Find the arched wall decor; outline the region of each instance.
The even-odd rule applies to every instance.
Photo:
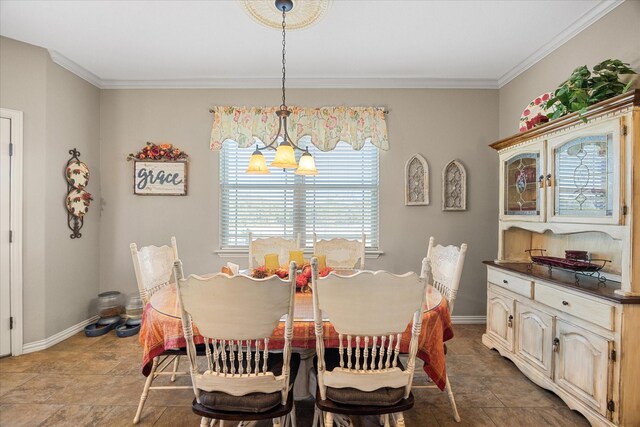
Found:
[[[406,162],[404,171],[405,181],[405,205],[410,206],[429,205],[429,167],[425,158],[419,154],[415,154]]]
[[[453,160],[444,167],[442,174],[442,211],[462,211],[466,210],[466,170],[462,163],[457,160]]]

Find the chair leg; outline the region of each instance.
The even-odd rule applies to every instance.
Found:
[[[292,427],[297,427],[296,410],[295,402],[294,401],[292,408],[291,413],[289,414]]]
[[[452,390],[447,374],[446,381],[446,389],[450,402],[453,412],[455,421],[460,422],[461,420],[457,408]]]
[[[332,427],[333,425],[333,414],[330,412],[326,412],[324,418],[324,427]]]
[[[393,414],[394,423],[396,427],[405,427],[405,424],[402,411],[398,413]]]
[[[176,376],[176,372],[178,371],[180,355],[177,355],[174,360],[173,370],[173,374],[170,379],[171,382],[175,382]]]
[[[209,427],[210,425],[210,419],[206,417],[203,417],[201,418],[200,427]]]
[[[381,416],[381,425],[383,425],[385,427],[390,427],[390,419],[389,414],[386,414]]]
[[[313,420],[312,427],[322,427],[324,424],[324,412],[323,412],[316,406],[314,411],[313,412]]]
[[[139,422],[142,411],[146,400],[148,396],[150,386],[155,378],[155,375],[158,364],[158,356],[153,359],[151,370],[147,378],[141,395],[140,400],[133,422],[133,424],[137,424]]]
[[[274,418],[273,420],[272,418],[273,427],[281,427],[282,419],[280,418]]]

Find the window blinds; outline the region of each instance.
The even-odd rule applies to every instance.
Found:
[[[228,249],[248,247],[248,233],[252,232],[255,237],[279,236],[294,239],[299,233],[304,246],[312,248],[312,236],[315,231],[319,239],[339,237],[350,239],[360,239],[362,232],[366,234],[366,245],[368,249],[377,249],[379,236],[378,205],[379,187],[379,160],[378,149],[368,142],[358,152],[349,145],[341,142],[331,152],[322,152],[307,141],[301,140],[302,147],[307,146],[314,157],[319,174],[315,176],[297,176],[292,170],[285,172],[273,169],[270,175],[250,175],[244,174],[254,147],[240,148],[234,141],[226,141],[223,145],[220,158],[220,249]],[[276,153],[272,150],[263,150],[266,160],[269,165]]]

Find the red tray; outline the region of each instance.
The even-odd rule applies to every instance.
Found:
[[[535,263],[538,264],[567,269],[574,271],[596,272],[602,269],[604,265],[596,264],[579,260],[547,256],[531,256],[531,260]]]

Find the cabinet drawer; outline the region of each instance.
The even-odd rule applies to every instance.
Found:
[[[533,298],[532,289],[533,291],[533,281],[525,279],[494,269],[488,269],[487,272],[489,282],[500,287],[507,289],[513,292],[528,298]]]
[[[541,303],[571,315],[595,324],[613,331],[614,317],[614,307],[606,304],[595,301],[544,285],[537,283],[535,285],[535,300]]]

